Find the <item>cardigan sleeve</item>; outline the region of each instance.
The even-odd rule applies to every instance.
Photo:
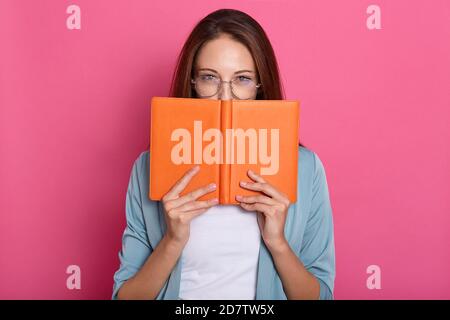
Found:
[[[114,275],[114,281],[112,299],[117,299],[117,293],[124,282],[135,275],[145,262],[153,250],[150,244],[146,230],[142,204],[139,180],[139,162],[142,157],[139,157],[134,163],[132,168],[127,190],[125,207],[126,219],[126,226],[122,238],[122,247],[119,253],[120,266]]]
[[[333,295],[335,274],[335,252],[333,223],[332,210],[324,166],[319,157],[313,151],[313,173],[313,177],[311,197],[311,205],[300,252],[300,258],[306,269],[314,275],[318,279],[320,286],[320,299],[334,299]]]

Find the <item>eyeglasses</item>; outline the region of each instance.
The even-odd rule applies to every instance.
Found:
[[[234,98],[242,100],[246,100],[254,98],[256,94],[258,89],[261,85],[260,83],[256,84],[254,80],[246,76],[238,76],[234,78],[230,81],[224,81],[219,77],[215,75],[210,74],[198,75],[195,79],[191,79],[191,83],[194,87],[199,97],[206,98],[211,97],[217,94],[221,87],[222,83],[229,83],[230,85],[232,94]]]

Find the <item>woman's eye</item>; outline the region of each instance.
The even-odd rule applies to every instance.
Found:
[[[252,79],[248,77],[244,76],[239,76],[237,79],[238,82],[241,83],[247,83],[252,81]]]
[[[213,81],[217,78],[213,75],[209,74],[204,74],[206,75],[200,75],[201,80],[206,81]]]

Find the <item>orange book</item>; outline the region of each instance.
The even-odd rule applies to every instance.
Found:
[[[180,196],[213,182],[217,185],[216,190],[197,199],[206,200],[217,197],[220,204],[238,204],[235,195],[249,196],[261,193],[243,188],[239,185],[240,180],[253,181],[247,174],[247,170],[251,169],[288,196],[291,203],[296,202],[297,181],[299,111],[299,102],[294,100],[223,100],[163,97],[153,97],[151,103],[149,199],[160,200],[184,174],[188,170],[196,165],[200,165],[200,170],[191,180]]]

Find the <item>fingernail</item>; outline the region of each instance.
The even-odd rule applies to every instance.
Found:
[[[218,201],[218,198],[215,198],[213,199],[212,200],[213,203],[218,203],[219,199]]]
[[[236,195],[236,199],[240,201],[241,199],[242,201],[242,196],[238,195]]]
[[[250,169],[247,171],[251,174],[254,174],[254,172]]]
[[[209,185],[209,189],[215,189],[216,188],[216,184],[214,183],[212,183]]]
[[[241,186],[242,185],[246,185],[246,182],[242,181],[240,181]]]

